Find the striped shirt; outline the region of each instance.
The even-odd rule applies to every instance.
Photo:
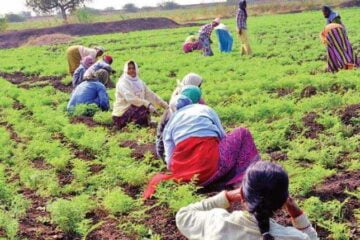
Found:
[[[247,29],[247,17],[245,11],[243,9],[239,9],[237,13],[237,25],[238,29]]]
[[[211,35],[214,28],[212,24],[210,23],[211,24],[207,24],[201,27],[200,32],[199,30],[199,35],[205,35],[209,37],[209,39]]]

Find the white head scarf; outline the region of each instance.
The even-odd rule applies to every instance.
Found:
[[[190,73],[186,75],[181,82],[182,83],[178,83],[179,87],[188,86],[186,85],[191,85],[199,87],[202,84],[203,80],[201,76],[197,74],[193,73]]]
[[[120,80],[123,81],[127,81],[134,87],[136,96],[139,96],[139,94],[142,90],[143,89],[143,85],[141,80],[139,77],[139,71],[137,63],[134,61],[130,60],[125,63],[123,71],[123,75],[122,75]],[[131,62],[132,63],[135,65],[136,76],[134,77],[128,75],[128,66]]]

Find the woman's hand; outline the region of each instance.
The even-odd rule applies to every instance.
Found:
[[[303,211],[301,210],[293,199],[294,198],[289,197],[285,204],[285,208],[286,210],[292,218],[296,218],[303,214]]]
[[[225,194],[229,202],[230,203],[239,202],[243,202],[243,196],[242,198],[241,188],[238,188],[238,189],[230,191],[226,191]]]
[[[156,111],[155,107],[151,104],[150,104],[148,108],[150,112],[151,113],[155,113]]]

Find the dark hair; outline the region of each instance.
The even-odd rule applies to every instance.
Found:
[[[322,11],[325,12],[331,12],[332,10],[330,6],[326,5],[325,4],[322,8]]]
[[[289,181],[288,176],[281,166],[273,163],[262,161],[258,161],[249,167],[246,172],[242,185],[242,190],[250,213],[254,214],[257,221],[260,231],[263,236],[263,240],[270,240],[275,239],[269,234],[270,228],[270,219],[273,215],[275,211],[281,208],[287,200],[289,195],[288,190]]]
[[[134,67],[135,68],[136,68],[135,63],[134,61],[129,61],[128,64],[128,68],[129,66],[129,65],[133,65]]]

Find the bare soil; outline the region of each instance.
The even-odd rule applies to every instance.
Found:
[[[60,185],[60,186],[64,186],[70,184],[71,184],[71,183],[74,178],[73,174],[72,173],[72,169],[70,168],[66,168],[66,169],[62,171],[57,173],[58,181]]]
[[[104,165],[100,164],[93,164],[91,165],[90,166],[90,171],[94,174],[96,174],[103,170],[105,167]]]
[[[41,197],[36,194],[35,191],[28,189],[23,189],[21,193],[29,200],[31,201],[31,206],[27,209],[25,217],[22,218],[19,223],[19,237],[22,238],[41,240],[53,239],[70,240],[76,240],[81,238],[79,236],[66,234],[65,234],[57,229],[55,225],[50,222],[50,214],[46,211],[47,199]]]
[[[313,112],[311,112],[304,116],[302,120],[305,127],[307,127],[308,131],[307,129],[304,134],[305,136],[305,137],[313,139],[317,138],[318,134],[322,132],[325,129],[323,125],[316,122],[316,118],[318,118],[319,117],[317,113]]]
[[[323,201],[327,201],[331,200],[336,199],[340,201],[344,201],[348,196],[344,190],[353,191],[360,185],[360,171],[352,171],[350,172],[345,172],[338,174],[333,175],[325,179],[323,183],[315,188],[309,195],[314,195],[319,197]]]
[[[341,110],[341,118],[342,122],[346,125],[348,125],[353,127],[353,135],[360,134],[360,124],[355,122],[354,120],[357,119],[360,121],[360,104],[355,104],[347,106],[342,112]]]
[[[317,94],[317,89],[315,87],[311,86],[308,86],[304,88],[301,93],[301,98],[309,98]]]
[[[43,35],[56,34],[64,34],[72,36],[79,36],[94,35],[112,33],[120,32],[124,33],[128,32],[144,30],[173,28],[193,26],[197,26],[199,24],[188,24],[182,25],[177,23],[172,20],[165,18],[142,18],[138,19],[131,19],[122,21],[108,22],[103,22],[88,24],[70,24],[56,27],[39,29],[30,29],[26,30],[9,32],[0,34],[0,48],[13,48],[18,47],[22,45],[27,42],[31,38],[35,38]]]
[[[146,153],[150,152],[154,157],[155,158],[157,158],[156,150],[155,148],[155,144],[139,144],[135,141],[129,140],[130,141],[125,141],[120,144],[120,147],[127,147],[132,149],[133,151],[131,156],[136,159],[138,160],[142,160],[144,157]]]
[[[294,90],[290,88],[278,88],[280,89],[276,89],[276,93],[278,94],[278,97],[283,97],[288,95],[292,93]]]
[[[26,43],[23,45],[28,46],[36,46],[51,45],[68,43],[74,40],[74,37],[64,34],[47,34],[45,35],[44,35],[36,37],[30,37]]]
[[[21,72],[16,72],[10,73],[0,72],[0,77],[1,77],[12,83],[21,87],[27,89],[34,87],[38,87],[40,85],[34,85],[34,83],[43,82],[40,86],[44,87],[50,85],[51,85],[56,89],[61,91],[64,92],[70,93],[72,90],[72,86],[63,84],[61,81],[63,77],[61,76],[45,76],[31,75],[27,75]]]
[[[184,237],[179,231],[176,226],[175,216],[171,216],[169,209],[163,206],[156,206],[147,211],[146,213],[149,214],[149,217],[145,218],[145,225],[146,225],[151,228],[154,232],[160,235],[161,235],[163,240],[184,240],[188,239]],[[155,201],[153,200],[148,200],[145,204],[149,206],[154,205]]]

